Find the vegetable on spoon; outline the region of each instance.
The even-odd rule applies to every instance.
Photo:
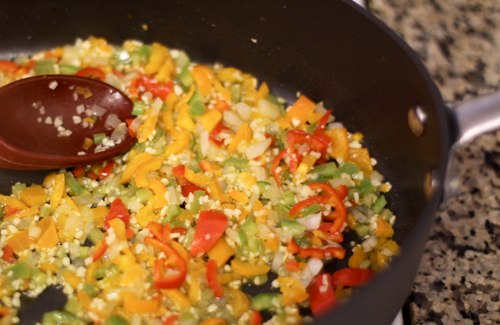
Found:
[[[128,97],[117,89],[103,82],[85,77],[64,75],[44,75],[19,80],[0,88],[0,168],[24,170],[49,169],[89,164],[108,159],[129,149],[135,141],[128,133],[126,120],[132,116],[133,103]]]

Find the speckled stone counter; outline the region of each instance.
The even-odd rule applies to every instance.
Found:
[[[411,324],[500,324],[500,132],[498,131],[480,137],[460,149],[457,155],[462,166],[461,173],[462,183],[458,196],[444,203],[436,217],[408,303]],[[481,94],[487,94],[500,90],[500,0],[370,0],[367,7],[405,39],[425,63],[440,90],[445,101],[453,105]]]

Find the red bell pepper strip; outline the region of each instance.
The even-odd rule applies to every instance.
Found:
[[[179,315],[172,315],[168,317],[161,323],[164,325],[174,325],[178,324]]]
[[[298,272],[300,269],[300,264],[294,259],[290,259],[285,262],[285,268],[290,272]]]
[[[145,92],[149,92],[155,97],[165,100],[172,91],[173,89],[173,81],[164,82],[160,82],[153,78],[150,78],[146,76],[139,76],[131,82],[130,88],[130,92],[133,96],[138,97]]]
[[[329,273],[324,273],[316,276],[311,283],[308,288],[309,299],[310,303],[310,308],[313,316],[318,317],[325,314],[327,312],[337,304],[337,299],[333,287],[331,283],[331,277]]]
[[[209,135],[209,141],[220,147],[224,144],[224,140],[220,137],[220,134],[225,131],[229,131],[229,128],[226,127],[220,120],[210,132]]]
[[[300,212],[303,209],[313,204],[325,204],[329,202],[330,200],[328,196],[324,195],[317,195],[308,198],[297,203],[291,208],[289,214],[292,216],[297,216]]]
[[[289,147],[296,145],[301,145],[305,143],[309,143],[311,136],[310,134],[302,130],[291,130],[287,132],[287,143]]]
[[[8,205],[5,205],[4,208],[4,212],[6,217],[12,216],[18,212],[19,212],[19,209],[12,207]]]
[[[193,193],[197,191],[206,191],[205,189],[196,185],[189,183],[190,184],[181,185],[181,191],[183,195],[183,196],[187,197],[191,193]]]
[[[336,286],[340,286],[355,287],[359,286],[365,283],[373,277],[374,271],[369,269],[353,268],[344,268],[334,272],[332,275],[332,284]]]
[[[170,235],[171,231],[170,230],[170,226],[167,224],[163,225],[157,222],[151,221],[146,226],[153,236],[153,237],[162,242],[167,243],[170,241]]]
[[[325,247],[327,248],[323,248],[323,253],[324,251],[325,258],[329,259],[332,258],[336,258],[340,260],[344,259],[345,255],[345,249],[340,247]]]
[[[132,124],[135,119],[133,118],[129,118],[125,120],[127,124],[128,128],[127,128],[129,136],[132,138],[136,138],[137,134],[135,129],[132,126]]]
[[[108,247],[105,239],[103,239],[98,245],[96,248],[96,249],[92,255],[92,261],[94,262],[100,259],[105,253]]]
[[[262,315],[258,311],[254,310],[252,313],[250,320],[250,325],[261,325],[263,321]]]
[[[3,252],[2,258],[5,262],[9,263],[13,263],[16,261],[16,257],[15,257],[13,248],[9,245],[5,245],[3,249],[2,248]]]
[[[323,131],[325,128],[331,115],[331,110],[327,110],[323,115],[318,121],[316,125],[316,131]]]
[[[75,73],[76,76],[86,77],[88,78],[97,79],[101,81],[105,81],[105,73],[101,69],[93,67],[87,67],[82,69]]]
[[[0,71],[7,72],[15,72],[21,67],[18,65],[14,62],[7,60],[0,60]]]
[[[153,246],[154,248],[163,252],[168,258],[160,258],[155,260],[153,275],[153,284],[156,289],[170,289],[179,288],[185,280],[187,273],[187,263],[175,249],[168,244],[151,237],[146,237],[144,240],[145,244]],[[167,260],[169,263],[167,266]]]
[[[281,186],[282,182],[279,174],[276,170],[278,167],[281,161],[284,157],[286,153],[286,149],[284,149],[278,153],[274,158],[272,162],[271,171],[271,173],[276,182],[278,186]]]
[[[72,173],[75,178],[79,178],[85,176],[85,167],[83,166],[76,166],[72,171]]]
[[[324,259],[325,255],[323,249],[319,248],[300,248],[298,253],[301,258],[307,258],[311,257],[316,258],[321,260]]]
[[[300,248],[293,238],[287,245],[287,251],[292,254],[295,254],[299,252]]]
[[[337,191],[327,183],[319,182],[309,183],[309,185],[312,189],[319,190],[327,193],[329,198],[328,202],[335,207],[335,211],[332,215],[334,220],[332,227],[330,230],[331,233],[335,233],[340,231],[345,223],[346,219],[347,212],[344,204]]]
[[[107,215],[106,215],[104,224],[106,229],[110,228],[109,227],[109,222],[113,219],[118,218],[124,222],[125,226],[125,228],[128,228],[130,224],[130,214],[128,210],[121,199],[117,198],[111,203],[110,209]]]
[[[331,138],[326,135],[323,131],[316,131],[312,136],[310,142],[311,149],[320,153],[324,154],[326,151],[331,142]]]
[[[113,160],[110,160],[100,169],[98,173],[98,177],[99,179],[103,179],[107,177],[114,171],[115,163]]]
[[[206,265],[206,277],[208,285],[208,287],[212,290],[214,294],[217,298],[221,298],[222,297],[224,293],[223,289],[218,281],[217,276],[217,263],[213,260],[209,259]]]
[[[225,214],[217,210],[202,210],[199,214],[199,218],[196,226],[193,240],[191,246],[190,252],[192,256],[198,256],[208,251],[224,233],[228,225],[228,220]]]
[[[182,165],[178,165],[172,169],[172,172],[173,174],[176,178],[180,186],[181,185],[182,185],[190,183],[185,177],[185,166],[181,164]]]

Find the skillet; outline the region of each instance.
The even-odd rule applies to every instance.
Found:
[[[376,276],[370,284],[354,292],[351,299],[318,320],[317,324],[389,324],[403,304],[412,284],[434,214],[441,199],[449,150],[460,133],[455,120],[444,108],[440,95],[425,69],[411,49],[382,23],[350,1],[216,1],[97,1],[73,2],[61,0],[39,2],[3,0],[0,5],[0,58],[7,58],[73,42],[77,37],[100,36],[115,44],[134,37],[145,42],[159,41],[171,47],[185,50],[195,61],[208,63],[219,62],[240,68],[267,82],[274,93],[292,101],[297,89],[315,101],[323,100],[326,107],[333,108],[335,116],[351,130],[357,130],[366,135],[366,145],[378,162],[378,168],[394,186],[389,197],[390,207],[397,216],[395,240],[401,244],[402,253],[393,260],[390,267]],[[34,182],[44,176],[42,172],[16,172],[2,170],[0,174],[0,191],[7,192],[13,181]],[[409,111],[423,112],[425,117],[423,134],[413,132],[408,124]],[[52,298],[38,300],[40,306],[32,305],[29,314],[48,307]]]

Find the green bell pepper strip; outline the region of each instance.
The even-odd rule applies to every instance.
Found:
[[[260,293],[252,298],[251,302],[252,308],[259,311],[266,310],[274,310],[280,303],[282,295],[279,293]]]
[[[53,311],[45,313],[42,318],[42,325],[49,325],[70,324],[85,325],[86,323],[85,321],[73,314],[67,311],[61,311],[57,310],[59,311]]]
[[[204,104],[202,95],[199,92],[195,91],[188,103],[190,107],[189,111],[189,115],[192,117],[198,117],[204,114],[206,110],[206,108]]]

